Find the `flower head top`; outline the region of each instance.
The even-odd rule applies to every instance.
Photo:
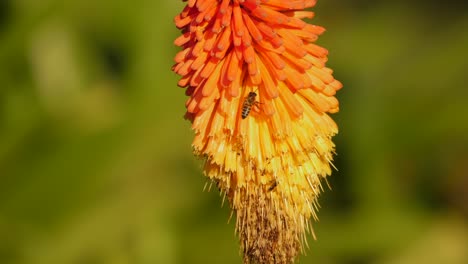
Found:
[[[337,133],[337,126],[326,113],[338,112],[338,102],[334,95],[342,87],[341,83],[333,78],[331,69],[325,67],[328,51],[314,43],[325,28],[306,23],[302,19],[314,17],[314,13],[303,9],[315,6],[316,0],[188,0],[187,6],[175,19],[176,26],[181,29],[183,34],[175,40],[175,44],[183,48],[175,57],[174,71],[182,76],[177,85],[187,88],[186,117],[191,121],[195,136],[193,146],[195,154],[205,159],[205,174],[214,181],[227,196],[237,216],[237,226],[245,261],[265,263],[288,263],[293,261],[303,243],[311,215],[316,218],[314,207],[321,189],[320,179],[331,173],[330,164],[334,147],[330,137]]]

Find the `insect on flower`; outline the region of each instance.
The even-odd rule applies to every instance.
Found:
[[[257,108],[259,104],[262,104],[258,101],[256,101],[256,97],[257,95],[256,91],[254,92],[249,92],[249,93],[245,99],[242,106],[242,119],[243,119],[247,118],[252,109],[253,106],[257,106]]]
[[[268,189],[269,192],[273,191],[277,186],[278,184],[279,183],[275,180],[273,180],[273,181]]]

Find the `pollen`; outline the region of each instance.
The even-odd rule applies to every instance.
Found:
[[[315,6],[315,0],[188,0],[185,8],[175,19],[175,24],[183,33],[173,42],[182,49],[175,57],[175,64],[172,69],[182,77],[177,84],[186,90],[186,117],[191,121],[194,134],[193,153],[204,160],[204,173],[227,197],[236,219],[236,229],[245,263],[292,263],[307,246],[306,233],[313,233],[311,225],[313,219],[317,219],[318,197],[323,190],[322,184],[331,173],[335,146],[331,139],[339,130],[329,114],[339,112],[339,104],[334,95],[343,85],[333,77],[332,70],[326,67],[328,51],[314,43],[325,30],[323,27],[308,24],[302,19],[313,18],[314,13],[303,9]]]

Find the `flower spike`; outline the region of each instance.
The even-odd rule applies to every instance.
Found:
[[[331,139],[339,130],[328,114],[338,112],[339,108],[338,100],[334,96],[343,85],[332,76],[332,70],[326,67],[328,51],[313,43],[326,30],[322,27],[308,24],[302,19],[314,17],[314,13],[303,9],[315,6],[316,0],[188,0],[185,8],[174,20],[177,27],[182,30],[182,35],[173,42],[182,49],[175,57],[173,71],[181,76],[178,85],[187,89],[186,116],[191,122],[195,137],[192,143],[194,154],[205,159],[204,174],[215,183],[228,198],[231,207],[236,216],[236,231],[240,239],[241,249],[245,263],[292,263],[307,244],[305,234],[312,231],[310,218],[317,219],[318,197],[323,190],[322,182],[331,173],[334,145]]]

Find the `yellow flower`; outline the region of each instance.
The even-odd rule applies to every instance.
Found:
[[[195,154],[205,160],[204,173],[227,195],[232,209],[236,215],[236,230],[239,236],[245,263],[292,263],[307,243],[305,233],[312,232],[310,218],[316,219],[317,199],[322,189],[321,180],[331,173],[331,164],[334,147],[331,137],[337,133],[337,126],[327,113],[338,112],[338,102],[334,95],[343,85],[332,76],[332,70],[325,67],[328,51],[314,43],[324,31],[323,27],[308,24],[302,19],[314,17],[314,13],[303,9],[314,6],[316,0],[188,0],[187,6],[175,19],[175,24],[184,33],[174,41],[182,50],[176,55],[173,70],[182,77],[177,85],[186,88],[186,94],[189,98],[186,103],[187,110],[186,117],[191,121],[195,136],[192,146]]]

